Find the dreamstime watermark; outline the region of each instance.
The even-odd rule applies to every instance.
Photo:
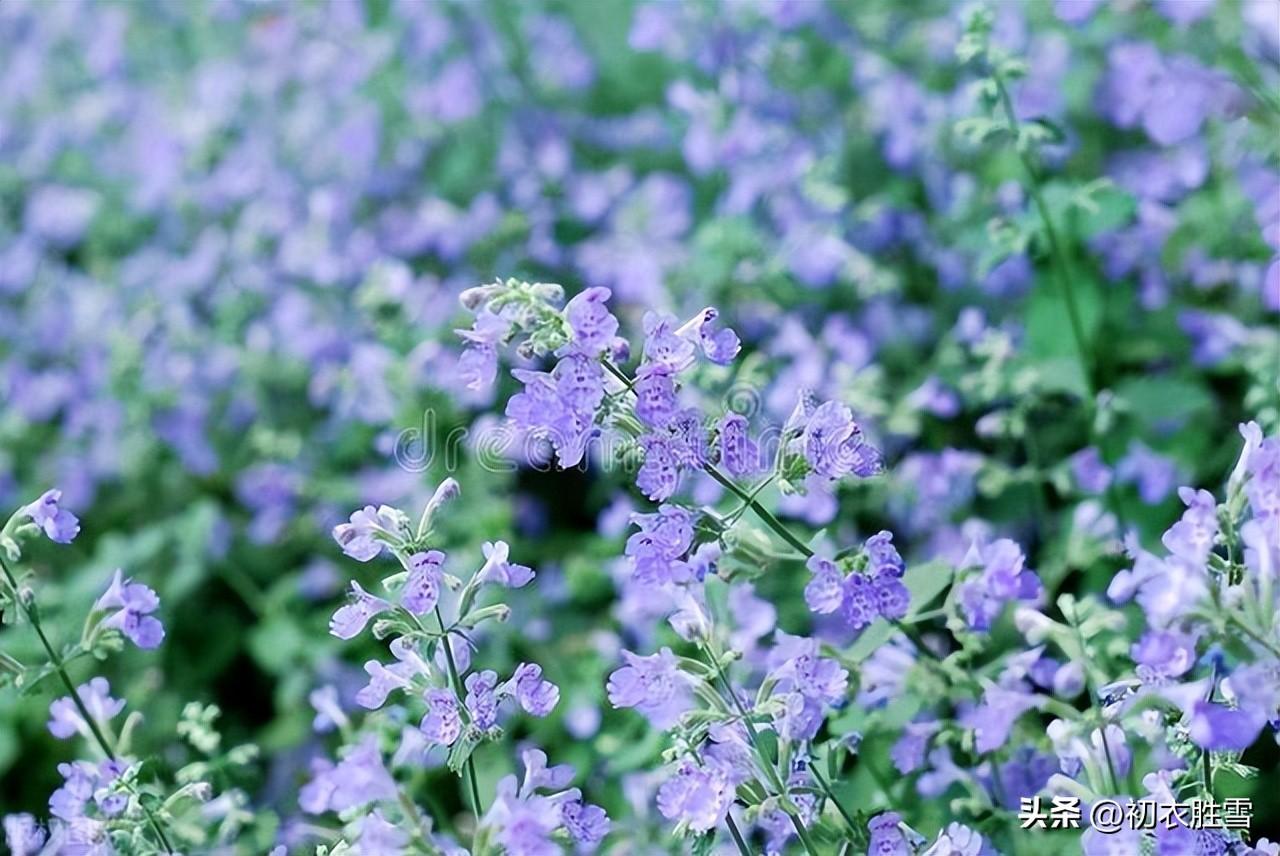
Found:
[[[522,468],[542,472],[570,469],[600,468],[634,474],[643,465],[644,455],[634,435],[617,426],[599,426],[580,435],[560,434],[554,428],[520,429],[508,419],[479,420],[469,425],[446,425],[434,408],[425,409],[417,425],[402,429],[397,436],[392,453],[397,465],[408,472],[419,473],[438,468],[447,473],[457,472],[464,463],[495,473],[510,473]],[[687,418],[675,421],[684,437],[708,437],[721,420],[704,415],[707,411],[739,414],[749,421],[763,410],[761,391],[748,384],[736,384],[722,395],[718,407],[686,410]],[[766,471],[772,467],[783,445],[795,436],[787,437],[782,424],[770,419],[767,425],[751,435],[750,445],[757,458],[757,470]],[[560,466],[555,449],[583,445],[581,460],[572,467]]]

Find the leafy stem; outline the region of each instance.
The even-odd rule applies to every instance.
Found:
[[[448,672],[456,694],[461,703],[464,697],[464,688],[451,647],[451,643],[438,604],[435,609],[435,616],[439,624]],[[482,802],[479,793],[473,756],[469,754],[465,762],[465,777],[468,782],[474,815],[478,825],[481,815]],[[465,710],[465,704],[461,704],[462,709]]]
[[[107,759],[117,761],[115,749],[105,735],[96,719],[89,710],[80,695],[66,668],[65,662],[44,631],[38,612],[21,595],[16,577],[4,559],[0,556],[0,567],[14,600],[19,606],[34,630],[51,663],[98,746]],[[125,786],[135,798],[153,832],[165,853],[174,853],[163,827],[137,791],[130,782],[123,782]]]

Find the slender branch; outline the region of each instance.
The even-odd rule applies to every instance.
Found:
[[[751,856],[750,850],[746,842],[731,813],[726,814],[727,825],[737,847],[742,856]]]
[[[443,619],[438,604],[435,609],[435,616],[439,624],[450,679],[454,686],[454,690],[461,702],[464,696],[464,687],[451,648],[451,641],[447,633]],[[482,813],[482,805],[477,782],[473,756],[468,754],[465,764],[465,777],[468,781],[474,815],[478,824]]]

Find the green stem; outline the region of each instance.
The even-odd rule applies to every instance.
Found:
[[[737,847],[742,856],[751,856],[750,850],[741,832],[731,814],[727,814],[726,819],[728,828]]]
[[[702,648],[722,685],[724,691],[740,714],[752,748],[776,791],[778,796],[786,797],[787,789],[776,768],[776,760],[768,758],[760,745],[757,732],[748,712],[730,683],[719,663],[719,660],[705,644]],[[817,851],[805,825],[795,812],[785,809],[806,851],[811,856],[816,856]]]
[[[439,624],[442,637],[441,642],[444,648],[445,656],[450,678],[456,694],[461,704],[464,697],[464,688],[451,648],[451,641],[447,632],[438,604],[435,609],[435,616]],[[478,825],[480,821],[482,804],[479,792],[473,757],[469,754],[465,763],[465,777],[468,781],[473,811]],[[466,705],[461,705],[464,710]]]
[[[859,834],[859,828],[854,818],[837,797],[830,785],[818,770],[816,763],[810,765],[810,772],[844,820],[855,837]]]
[[[1069,620],[1075,634],[1080,651],[1080,655],[1091,704],[1097,713],[1099,722],[1099,733],[1103,748],[1113,794],[1118,795],[1120,786],[1106,732],[1107,722],[1100,705],[1098,688],[1082,631],[1081,632],[1077,605],[1073,604]]]
[[[80,715],[87,725],[95,741],[105,756],[112,761],[116,761],[116,754],[111,744],[104,735],[98,722],[88,709],[66,670],[64,661],[45,633],[37,612],[28,605],[20,594],[17,580],[6,562],[0,557],[0,567],[17,603],[33,628],[49,659]],[[135,797],[157,839],[166,853],[173,853],[173,849],[162,827],[149,808],[131,784],[125,786]]]

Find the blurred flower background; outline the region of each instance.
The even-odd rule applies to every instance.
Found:
[[[164,852],[154,833],[98,831],[99,851],[46,843],[53,794],[77,787],[63,765],[90,756],[87,727],[20,606],[20,587],[39,592],[39,618],[106,722],[113,698],[142,714],[126,731],[174,853],[452,852],[424,832],[410,837],[400,812],[407,798],[429,828],[475,853],[547,852],[514,838],[517,821],[494,811],[477,821],[472,788],[486,807],[529,764],[571,764],[578,798],[549,772],[560,847],[599,846],[604,853],[734,852],[725,823],[737,814],[750,852],[1101,852],[1080,830],[1018,831],[1018,798],[1066,791],[1053,774],[1100,792],[1136,799],[1212,766],[1203,786],[1218,798],[1251,797],[1254,831],[1245,840],[1280,835],[1275,794],[1280,697],[1272,588],[1252,594],[1262,614],[1235,621],[1241,579],[1270,579],[1280,542],[1280,3],[1275,0],[999,0],[999,3],[315,0],[315,2],[7,0],[0,4],[0,500],[49,537],[24,543],[5,602],[0,686],[0,812],[14,853]],[[446,764],[446,753],[404,748],[391,734],[428,708],[369,713],[365,660],[387,660],[388,630],[329,633],[353,580],[380,598],[379,578],[344,537],[387,543],[422,590],[407,614],[439,617],[437,591],[453,589],[413,525],[450,476],[462,487],[431,519],[431,543],[503,591],[507,618],[438,647],[496,672],[471,672],[464,692],[425,698],[441,737],[462,707],[477,719],[483,679],[512,681],[502,732],[467,758],[469,780]],[[728,777],[718,797],[654,794],[667,781],[709,776],[667,731],[681,712],[626,685],[702,639],[743,660],[741,679],[755,692],[763,674],[823,722],[819,738],[784,717],[774,726],[856,811],[750,802],[750,785]],[[660,449],[654,433],[619,441],[619,454],[552,455],[517,430],[535,428],[545,400],[524,409],[561,347],[639,369],[570,416],[658,429],[644,391],[655,371],[715,426],[711,452],[778,526],[716,479],[703,453]],[[572,342],[522,317],[528,348],[460,302],[464,290],[508,280],[562,284]],[[856,553],[903,585],[919,623],[884,605],[861,622],[833,562]],[[1217,712],[1183,700],[1166,722],[1102,704],[1124,682],[1196,691],[1227,714],[1258,710],[1259,724],[1215,725]],[[342,743],[386,759],[394,797],[317,798],[316,782],[361,776]],[[656,314],[695,320],[703,350],[675,367],[653,344]],[[855,435],[867,444],[857,466],[838,467],[809,445],[791,464],[788,428],[803,410],[805,444]],[[801,690],[797,659],[818,644],[849,680]],[[1114,727],[1128,744],[1105,792],[1085,775]],[[1210,533],[1203,549],[1164,535],[1185,512]],[[1152,567],[1172,552],[1194,569],[1172,570],[1159,593]],[[356,520],[353,509],[403,509],[410,519]],[[1063,708],[1103,718],[1068,736]],[[1272,694],[1256,703],[1241,697],[1246,674]],[[718,631],[689,630],[701,609],[719,615]],[[1075,649],[1035,620],[1080,630]],[[525,310],[559,305],[552,294],[519,297]],[[1220,728],[1255,736],[1237,744],[1204,736]],[[809,587],[835,578],[831,609]],[[168,801],[187,782],[196,810]]]

